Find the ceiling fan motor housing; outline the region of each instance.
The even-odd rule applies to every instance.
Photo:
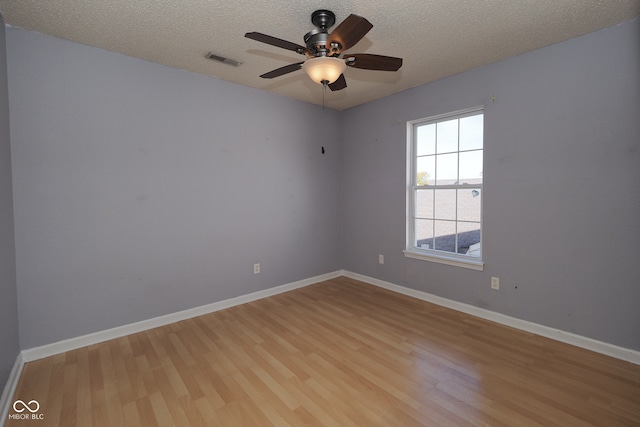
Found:
[[[310,31],[303,37],[307,47],[311,52],[315,52],[315,56],[317,57],[330,55],[330,46],[327,46],[327,42],[329,35],[327,29],[335,24],[335,14],[328,10],[321,9],[313,12],[311,16],[311,21],[317,28]]]
[[[327,41],[328,37],[328,31],[321,29],[313,29],[304,36],[304,40],[308,49],[313,52],[316,52],[316,56],[326,56],[328,50],[326,46]]]

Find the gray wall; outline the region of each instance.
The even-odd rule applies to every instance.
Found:
[[[337,112],[233,84],[15,28],[7,28],[9,74],[20,333],[22,348],[30,348],[218,301],[340,269],[339,166],[338,133],[330,126],[323,126],[323,137],[312,130],[317,122],[330,123],[337,121]],[[262,274],[253,275],[253,263],[261,263]]]
[[[22,348],[30,348],[275,286],[342,268],[545,325],[633,349],[640,350],[640,282],[637,265],[640,258],[640,197],[640,95],[640,24],[637,20],[503,61],[339,113],[224,82],[14,28],[7,30],[20,341]],[[479,272],[404,258],[406,121],[485,104],[485,127],[484,254],[487,268]],[[501,292],[489,290],[491,275],[501,277]],[[313,129],[317,121],[339,125],[323,127],[323,139]],[[0,186],[11,184],[8,169],[3,167]],[[260,276],[251,274],[254,261],[263,264]],[[8,165],[8,147],[3,144],[0,160]],[[385,265],[377,264],[377,254],[385,254]],[[9,342],[17,343],[12,325]],[[0,227],[12,228],[8,219]]]
[[[342,170],[343,268],[486,309],[640,351],[640,21],[636,20],[544,48],[351,109],[341,115],[343,166]],[[402,253],[405,242],[405,181],[406,121],[480,105],[485,105],[484,242],[485,271],[480,272],[405,258]],[[490,276],[501,277],[501,291],[490,290]],[[385,254],[385,265],[379,265],[377,254]]]
[[[14,227],[11,164],[8,93],[7,78],[6,39],[4,22],[0,14],[0,176],[0,395],[19,352],[17,297],[16,278],[16,263],[14,239]]]

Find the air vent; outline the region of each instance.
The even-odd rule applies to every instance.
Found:
[[[211,60],[216,61],[227,64],[232,66],[237,67],[243,63],[229,58],[228,58],[218,55],[212,52],[209,52],[205,57]]]

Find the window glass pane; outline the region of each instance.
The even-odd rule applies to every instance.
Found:
[[[408,167],[413,170],[412,182],[408,192],[412,209],[407,218],[407,226],[412,234],[407,244],[409,249],[414,248],[451,254],[456,256],[481,258],[481,240],[483,161],[483,140],[484,116],[480,110],[468,110],[437,118],[426,119],[413,125],[413,131],[409,135],[408,148],[412,154]]]
[[[451,220],[456,220],[456,189],[450,189],[452,190],[446,189],[448,190],[435,190],[435,218],[440,220],[444,219]]]
[[[462,152],[459,155],[459,169],[460,167],[459,179],[460,183],[477,184],[482,183],[483,161],[483,157],[482,150],[478,150],[474,151]]]
[[[437,143],[436,145],[438,154],[443,153],[448,153],[458,151],[458,119],[451,120],[437,123]]]
[[[435,232],[434,230],[435,249],[437,250],[449,252],[455,252],[455,237],[456,223],[453,221],[440,221],[436,220],[434,223]]]
[[[460,151],[466,150],[483,149],[483,114],[467,117],[460,119]]]
[[[417,186],[428,185],[433,185],[435,176],[435,156],[423,156],[423,157],[417,157],[416,178],[415,176]]]
[[[457,219],[461,221],[471,221],[480,222],[481,216],[481,189],[459,189],[457,192]]]
[[[433,208],[433,204],[434,200],[433,197],[434,190],[416,190],[415,216],[419,218],[426,218],[433,219],[434,217]]]
[[[436,185],[448,185],[456,183],[458,180],[458,153],[451,153],[453,154],[436,155],[436,168],[437,173],[436,178]]]
[[[429,220],[417,219],[415,222],[415,244],[416,248],[429,249],[433,249],[433,221]]]
[[[426,155],[435,154],[436,128],[436,124],[431,124],[427,125],[424,125],[417,127],[416,133],[417,143],[416,152],[417,156],[421,156]]]
[[[471,255],[472,256],[480,256],[480,223],[468,222],[458,222],[458,253]]]

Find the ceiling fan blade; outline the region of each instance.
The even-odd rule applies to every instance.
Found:
[[[389,71],[397,71],[402,66],[403,60],[402,58],[371,54],[349,54],[345,56],[345,61],[347,65],[356,68],[372,70]],[[350,59],[354,57],[354,61]]]
[[[302,68],[303,61],[298,63],[287,65],[283,67],[278,68],[264,74],[260,75],[261,78],[270,79],[284,75],[298,70]]]
[[[347,87],[346,78],[345,80],[344,74],[341,74],[337,80],[332,83],[328,85],[331,90],[332,91],[336,91],[341,90]]]
[[[352,47],[366,35],[370,31],[373,26],[368,20],[357,15],[351,14],[335,28],[333,32],[329,36],[327,40],[327,48],[333,43],[338,43],[339,47],[337,48],[331,48],[332,54],[337,54]]]
[[[306,54],[307,48],[301,45],[261,33],[257,32],[249,32],[245,34],[245,37],[261,42],[274,46],[293,51],[302,54]]]

